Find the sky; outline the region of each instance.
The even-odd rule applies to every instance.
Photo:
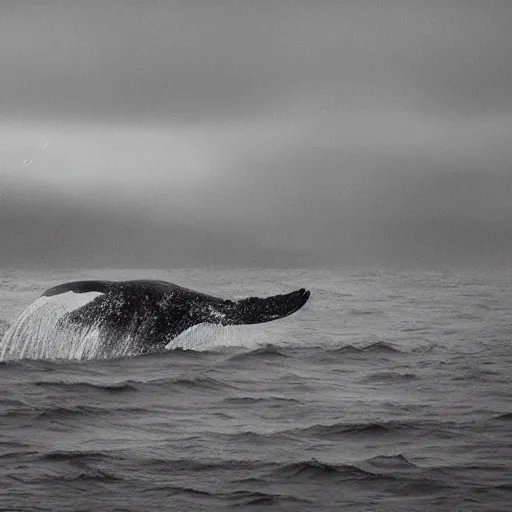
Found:
[[[508,1],[300,1],[147,1],[25,1],[3,0],[0,7],[0,267],[86,267],[297,267],[371,265],[439,267],[463,265],[504,266],[512,264],[512,3]]]

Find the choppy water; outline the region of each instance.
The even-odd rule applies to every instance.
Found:
[[[104,361],[25,361],[0,363],[0,509],[23,511],[134,511],[231,510],[322,511],[511,511],[512,503],[512,272],[277,271],[273,270],[217,271],[100,271],[80,272],[0,272],[0,333],[46,288],[64,281],[88,278],[158,278],[224,297],[276,294],[307,286],[313,293],[309,303],[300,312],[274,323],[226,328],[201,327],[180,338],[175,344],[182,347],[163,355]]]

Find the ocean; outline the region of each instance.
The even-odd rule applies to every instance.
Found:
[[[232,327],[200,326],[179,336],[165,354],[106,360],[25,360],[0,362],[0,511],[281,511],[408,512],[415,511],[511,511],[512,503],[512,270],[472,270],[402,271],[371,269],[293,270],[258,269],[234,270],[174,270],[0,271],[0,337],[23,310],[47,288],[66,281],[86,279],[160,279],[226,298],[285,293],[305,286],[312,294],[304,308],[287,318],[264,324]]]

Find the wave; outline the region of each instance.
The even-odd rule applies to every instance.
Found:
[[[4,410],[1,415],[2,418],[18,419],[27,418],[31,421],[35,420],[52,420],[71,419],[77,417],[95,417],[112,415],[113,413],[132,414],[148,414],[148,409],[144,407],[128,406],[119,406],[115,404],[111,406],[75,405],[45,406],[27,406]]]
[[[432,328],[430,327],[422,326],[419,326],[415,327],[410,327],[401,329],[401,332],[408,333],[412,332],[414,333],[427,332],[431,331]]]
[[[372,422],[350,423],[336,423],[329,425],[318,424],[313,426],[295,430],[298,432],[316,437],[328,439],[335,439],[344,436],[359,436],[357,437],[388,435],[403,433],[404,431],[413,430],[417,428],[409,424],[390,421],[392,422]]]
[[[402,353],[402,351],[390,344],[386,342],[382,341],[378,341],[363,347],[363,351],[367,352],[378,353]]]
[[[316,459],[292,463],[282,465],[277,469],[272,472],[274,477],[299,479],[303,478],[307,480],[316,479],[328,480],[335,479],[356,479],[381,478],[381,476],[369,471],[360,468],[354,465],[346,464],[332,464],[320,461]]]
[[[56,450],[38,455],[38,459],[44,461],[63,461],[67,462],[82,461],[92,461],[109,460],[110,458],[107,452],[74,450],[64,451]]]
[[[359,354],[363,352],[363,348],[358,347],[351,345],[344,345],[340,347],[335,349],[327,349],[326,352],[328,352],[332,354]]]
[[[270,397],[232,397],[224,399],[223,402],[227,404],[238,405],[238,404],[242,405],[263,404],[276,405],[274,406],[283,405],[289,403],[300,404],[301,402],[297,399],[281,397],[272,396]]]
[[[244,431],[239,433],[219,434],[215,434],[215,437],[223,438],[231,442],[235,441],[244,443],[244,445],[251,444],[263,444],[267,446],[270,444],[282,444],[290,441],[293,437],[290,431],[264,432]]]
[[[48,419],[46,418],[56,419],[67,418],[77,416],[81,416],[103,414],[107,414],[112,411],[108,409],[99,408],[92,406],[80,406],[76,405],[76,406],[35,407],[17,408],[13,410],[7,410],[2,413],[2,418],[13,418],[32,417],[40,419]]]
[[[234,501],[237,507],[244,507],[255,506],[259,507],[274,506],[283,506],[286,504],[308,504],[312,503],[308,500],[289,495],[267,493],[258,491],[249,491],[243,490],[241,491],[236,491],[223,495],[230,501]]]
[[[106,384],[87,382],[76,382],[54,381],[36,381],[34,385],[44,388],[62,388],[69,389],[80,392],[91,390],[105,391],[112,393],[120,393],[137,391],[137,389],[134,385],[126,382]]]
[[[112,472],[89,466],[84,463],[82,468],[74,470],[66,470],[65,474],[60,474],[57,478],[64,481],[71,482],[76,482],[81,481],[88,482],[92,481],[106,483],[119,481],[124,479],[112,473]]]
[[[276,346],[271,344],[268,344],[264,346],[253,350],[252,351],[236,354],[230,357],[228,361],[242,361],[252,359],[264,359],[285,358],[289,357],[284,351]]]
[[[198,377],[194,378],[164,378],[149,380],[130,380],[113,383],[99,383],[87,381],[36,381],[34,384],[39,387],[48,389],[57,388],[74,391],[80,393],[90,391],[104,392],[114,394],[138,392],[143,387],[171,387],[175,389],[200,389],[209,390],[234,389],[233,385],[208,377]]]
[[[173,348],[168,348],[163,354],[157,353],[158,356],[165,355],[169,355],[173,357],[180,356],[187,358],[195,358],[204,356],[213,355],[217,354],[218,352],[211,350],[201,349],[203,350],[197,350],[193,348],[183,347],[175,347]],[[156,354],[145,354],[141,357],[152,357]]]
[[[92,406],[69,406],[68,407],[62,406],[38,408],[34,411],[36,413],[36,417],[42,419],[47,418],[56,419],[60,419],[78,416],[93,416],[111,414],[111,409]]]
[[[216,498],[218,496],[217,493],[207,491],[184,486],[166,484],[163,485],[147,487],[141,490],[142,493],[155,492],[163,492],[167,495],[176,495],[183,494],[188,496],[205,497],[212,499]]]
[[[398,382],[411,381],[419,378],[413,373],[402,373],[391,371],[383,371],[381,372],[376,372],[361,378],[359,382],[365,383],[380,382]]]
[[[162,381],[175,388],[194,389],[211,390],[230,389],[235,387],[225,382],[220,381],[212,378],[204,377],[205,378],[178,379],[168,380]]]
[[[369,309],[359,309],[353,308],[349,311],[351,315],[359,316],[380,315],[384,314],[381,310]]]
[[[233,478],[232,482],[246,485],[266,485],[276,480],[294,483],[315,481],[331,485],[349,481],[378,482],[385,484],[390,492],[401,495],[408,495],[412,492],[434,492],[451,488],[442,475],[442,480],[432,479],[429,471],[417,466],[401,454],[375,457],[356,463],[332,463],[314,458],[307,460],[279,462],[275,461],[217,460],[205,461],[185,459],[174,460],[154,459],[144,460],[144,464],[152,466],[154,470],[162,469],[168,471],[171,467],[173,472],[189,471],[195,473],[207,471],[217,474],[221,471],[232,471],[239,473],[248,470],[259,475],[246,478]],[[249,491],[236,491],[232,493],[221,493],[224,498],[241,498],[247,495],[247,499],[270,499],[278,499],[284,495],[255,496]],[[289,495],[289,499],[297,499]]]
[[[208,471],[212,471],[217,472],[221,470],[233,471],[252,470],[260,470],[273,463],[266,463],[261,461],[255,460],[223,459],[206,459],[201,460],[181,458],[182,459],[172,459],[157,457],[150,457],[143,460],[144,465],[152,466],[155,470],[161,468],[168,472],[170,467],[175,472],[189,471],[193,472]],[[196,436],[189,439],[192,440],[196,439]]]
[[[494,489],[503,490],[510,492],[512,492],[512,483],[506,483],[502,484],[497,484],[493,486]]]
[[[366,353],[402,353],[402,351],[390,344],[386,342],[382,341],[377,341],[361,347],[356,346],[348,344],[334,349],[326,349],[326,352],[333,354],[338,354],[342,355],[349,354],[356,354],[360,355]]]
[[[21,408],[26,407],[30,407],[29,403],[28,402],[13,398],[9,397],[0,397],[0,405],[5,408],[8,407],[16,407]],[[1,440],[0,443],[1,445]]]
[[[492,418],[492,420],[503,421],[512,421],[512,412],[508,412],[510,413],[504,413],[496,416]]]
[[[383,469],[391,469],[395,470],[400,469],[418,469],[418,466],[413,463],[400,453],[395,455],[385,455],[373,457],[365,460],[364,463],[376,468]]]

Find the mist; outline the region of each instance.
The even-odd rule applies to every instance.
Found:
[[[5,266],[56,267],[104,267],[247,266],[282,267],[356,265],[510,265],[512,258],[512,148],[512,5],[508,2],[387,2],[378,6],[370,2],[172,2],[50,2],[3,2],[0,8],[0,103],[0,265]]]

